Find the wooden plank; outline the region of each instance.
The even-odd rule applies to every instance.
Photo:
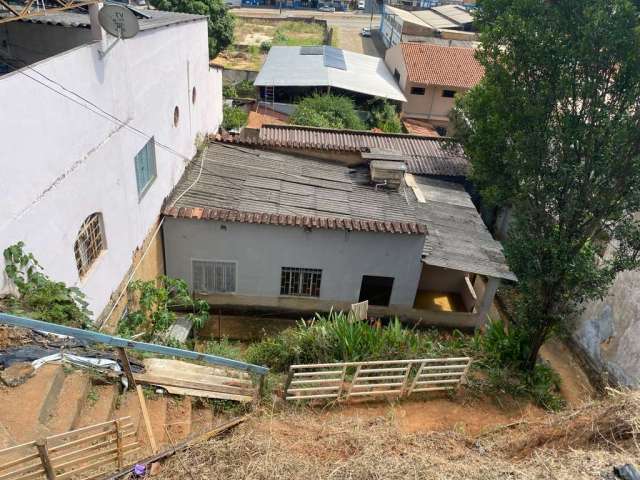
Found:
[[[184,388],[210,391],[215,392],[243,395],[253,395],[255,388],[250,389],[224,385],[185,380],[178,378],[147,374],[135,374],[135,379],[141,383],[162,386],[170,386]]]
[[[405,374],[401,375],[381,376],[361,376],[360,375],[359,380],[365,381],[370,380],[386,380],[403,379],[405,378]],[[366,372],[366,370],[361,370],[361,373]]]
[[[402,386],[403,382],[397,382],[395,383],[360,383],[353,385],[353,389],[367,388],[378,387],[389,387]]]
[[[0,470],[4,470],[12,467],[19,464],[28,462],[39,458],[39,454],[37,452],[17,459],[0,465]]]
[[[5,480],[14,479],[16,475],[27,473],[32,474],[38,473],[41,475],[46,473],[41,461],[40,463],[34,464],[17,469],[6,473],[0,476],[0,480]],[[32,472],[32,470],[37,468],[39,470],[36,472]],[[38,453],[38,459],[40,456]]]
[[[286,399],[289,400],[298,400],[309,399],[330,398],[336,398],[338,397],[337,393],[333,393],[335,394],[322,394],[318,395],[296,396],[287,396]]]
[[[130,363],[126,351],[123,347],[118,347],[117,350],[119,358],[122,364],[123,369],[126,377],[128,381],[128,387],[132,389],[136,387],[136,381],[132,371]]]
[[[35,441],[31,441],[33,442],[30,442],[13,446],[0,450],[0,455],[3,455],[10,452],[18,449],[27,448],[31,448],[31,447],[35,448]]]
[[[32,480],[36,479],[40,480],[44,478],[46,474],[45,473],[43,469],[41,472],[38,472],[32,473],[18,477],[12,477],[11,480]]]
[[[342,371],[343,370],[332,370],[330,371],[306,372],[294,372],[293,376],[296,377],[304,377],[321,376],[336,375],[340,375]]]
[[[117,460],[118,468],[123,468],[123,433],[121,425],[119,420],[116,420],[115,423],[116,433],[117,455],[118,456]]]
[[[115,431],[112,429],[106,431],[98,433],[85,437],[65,443],[58,445],[49,449],[50,453],[56,452],[88,442],[105,436],[112,435]],[[123,429],[128,429],[133,428],[133,423],[127,423],[123,425]]]
[[[79,473],[111,463],[115,463],[117,460],[117,455],[112,455],[112,456],[90,464],[82,466],[78,468],[65,473],[59,476],[57,480],[65,480]],[[131,453],[142,448],[138,446],[138,447],[128,450],[127,453]]]
[[[441,384],[446,384],[459,383],[460,379],[455,379],[451,380],[438,380],[422,381],[418,381],[416,385],[427,385],[434,384],[432,385]]]
[[[50,460],[46,442],[46,439],[36,440],[36,447],[46,475],[47,480],[56,480],[56,475]]]
[[[107,426],[112,429],[113,427],[113,420],[108,421],[84,427],[74,430],[69,431],[64,433],[57,434],[47,437],[47,440],[50,442],[55,439],[57,439],[89,431],[93,429],[97,429],[98,427],[102,427]],[[120,420],[129,420],[131,419],[130,415],[125,417],[121,417]]]
[[[402,391],[398,389],[399,390],[377,390],[369,391],[355,392],[351,392],[350,396],[356,396],[377,395],[388,395],[395,394],[397,395],[402,393]]]
[[[199,365],[179,360],[163,358],[147,358],[143,362],[148,373],[152,373],[161,375],[170,374],[167,372],[189,375],[201,376],[199,375],[212,376],[229,377],[241,380],[250,381],[251,377],[249,373],[228,368],[215,367],[211,365]]]
[[[341,378],[337,378],[333,379],[321,379],[301,380],[297,380],[290,382],[290,385],[301,385],[318,384],[335,383],[339,382],[343,379]]]
[[[399,367],[395,368],[382,368],[378,369],[372,368],[365,368],[361,370],[361,373],[387,373],[400,372],[404,372],[406,369],[406,367]]]
[[[101,442],[97,443],[81,449],[55,457],[51,457],[54,465],[58,468],[58,463],[62,460],[68,459],[84,453],[104,447],[108,446],[117,442],[117,437]],[[136,432],[131,432],[125,433],[121,431],[122,440],[123,439],[136,436]]]
[[[216,399],[231,400],[242,402],[250,402],[254,399],[252,396],[248,396],[215,392],[208,391],[204,390],[190,389],[178,387],[164,386],[165,390],[171,394],[186,396],[190,396]]]
[[[152,449],[152,453],[157,453],[158,450],[155,438],[153,432],[145,400],[143,391],[141,385],[137,385],[136,389],[141,410],[143,416],[146,432]]]

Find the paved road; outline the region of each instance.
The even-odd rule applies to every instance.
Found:
[[[360,36],[361,28],[372,26],[376,29],[380,23],[380,15],[373,15],[373,20],[369,11],[339,12],[326,13],[315,10],[283,9],[281,15],[279,9],[267,8],[236,8],[231,11],[238,16],[255,17],[273,17],[280,18],[293,17],[308,18],[313,17],[326,20],[329,28],[334,28],[338,37],[338,47],[359,53],[377,56],[381,56],[370,38],[364,38]],[[371,5],[371,0],[367,0],[367,6]]]

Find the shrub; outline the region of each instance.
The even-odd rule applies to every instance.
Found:
[[[263,41],[260,45],[260,50],[261,52],[266,53],[271,49],[272,45],[273,44],[269,41]]]
[[[90,312],[84,295],[77,287],[68,287],[65,283],[53,281],[42,272],[42,268],[34,256],[24,251],[24,242],[19,242],[4,249],[5,272],[7,276],[15,285],[20,295],[19,299],[12,296],[6,297],[3,302],[10,313],[28,316],[35,319],[76,327],[91,328]]]
[[[231,106],[226,106],[226,104],[223,108],[223,118],[222,127],[227,130],[235,129],[243,127],[247,122],[248,118],[248,114],[242,108]]]
[[[469,353],[472,346],[467,337],[458,332],[448,337],[443,336],[436,331],[422,332],[404,327],[397,318],[385,326],[377,327],[365,321],[353,321],[347,314],[332,311],[326,316],[318,315],[310,321],[301,320],[296,327],[287,329],[273,337],[268,337],[250,346],[245,355],[249,362],[268,366],[276,371],[286,371],[291,364],[300,363],[326,363],[344,361],[362,361],[384,359],[405,359],[429,356]]]
[[[402,133],[402,125],[395,107],[384,99],[375,99],[369,103],[369,111],[371,115],[371,127],[374,127],[388,133]]]
[[[226,336],[217,341],[208,341],[203,343],[201,350],[204,353],[227,358],[242,360],[243,356],[241,349],[238,345],[230,341]]]
[[[238,96],[237,90],[235,84],[226,84],[228,85],[223,85],[222,93],[224,98],[237,98]]]
[[[173,309],[179,308],[187,310],[186,317],[192,321],[195,329],[201,328],[208,317],[209,306],[205,301],[193,299],[189,293],[187,284],[184,280],[171,278],[166,276],[161,276],[156,280],[146,281],[138,280],[131,283],[128,288],[130,295],[130,306],[137,306],[129,311],[120,322],[118,326],[118,334],[125,336],[130,336],[139,332],[144,332],[143,339],[148,340],[153,339],[154,335],[165,331],[175,322],[177,315]]]
[[[256,96],[256,92],[254,84],[248,80],[243,80],[235,85],[236,92],[238,97],[247,98],[253,98]]]
[[[328,94],[321,95],[317,93],[300,101],[290,119],[291,124],[329,128],[342,129],[365,130],[366,126],[357,113],[353,100],[347,97],[338,95]]]

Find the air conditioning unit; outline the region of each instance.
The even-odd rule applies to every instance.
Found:
[[[406,166],[403,162],[380,160],[373,160],[369,163],[371,180],[377,187],[385,187],[398,190],[403,183],[406,170]]]

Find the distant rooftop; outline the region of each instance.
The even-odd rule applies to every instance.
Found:
[[[370,183],[368,167],[352,168],[337,164],[303,157],[213,142],[209,144],[200,175],[200,160],[192,162],[167,202],[173,208],[165,208],[164,213],[168,217],[232,222],[306,227],[310,228],[424,235],[427,231],[416,219],[415,208],[409,205],[403,191],[376,190]],[[198,182],[191,186],[198,177]]]
[[[400,46],[407,71],[408,80],[417,84],[444,86],[463,88],[470,88],[476,85],[482,78],[485,70],[475,57],[475,50],[467,48],[447,47],[424,43],[401,43]]]
[[[385,5],[385,11],[390,14],[395,15],[403,19],[403,21],[413,23],[417,25],[429,27],[436,30],[443,29],[462,29],[469,25],[473,22],[473,17],[467,10],[460,6],[454,5],[446,5],[434,7],[424,10],[407,11],[401,8]]]
[[[273,46],[270,50],[264,63],[254,83],[255,86],[296,87],[333,87],[358,93],[400,101],[407,101],[382,59],[374,57],[326,46],[306,47]]]
[[[408,172],[416,174],[447,176],[466,176],[470,164],[461,147],[450,139],[439,137],[429,137],[421,135],[381,133],[366,131],[326,129],[291,125],[263,125],[255,138],[248,136],[244,139],[234,139],[238,142],[266,147],[299,149],[302,154],[305,149],[344,152],[370,152],[373,148],[400,152],[406,161]]]
[[[138,9],[142,14],[151,18],[139,18],[139,25],[141,31],[154,29],[176,24],[207,19],[207,16],[198,15],[147,9]],[[21,22],[25,22],[77,28],[90,28],[90,22],[88,13],[76,10],[74,11],[70,10],[56,13],[47,13],[43,15],[32,17],[26,20],[21,20]]]

